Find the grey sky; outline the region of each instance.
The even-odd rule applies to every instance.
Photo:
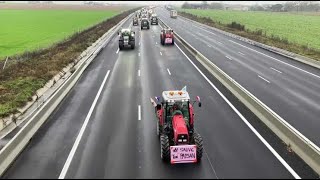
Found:
[[[186,1],[99,1],[102,2],[110,3],[115,4],[113,3],[120,4],[137,4],[141,5],[152,4],[157,4],[162,5],[166,4],[179,5],[183,4]],[[284,3],[288,1],[207,1],[208,3],[213,2],[222,2],[226,4],[241,4],[245,5],[264,4],[269,4]],[[81,4],[85,1],[54,1],[54,3],[59,4]],[[17,2],[19,3],[24,2],[26,3],[28,1],[10,1],[13,2]],[[187,1],[190,2],[194,2],[199,3],[202,1]]]

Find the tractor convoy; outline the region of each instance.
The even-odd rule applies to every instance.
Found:
[[[160,142],[160,157],[165,162],[170,162],[171,164],[184,163],[197,163],[201,161],[203,150],[203,140],[199,133],[196,132],[194,127],[195,123],[194,105],[197,101],[199,107],[201,107],[200,97],[196,95],[196,99],[192,101],[185,87],[181,90],[175,90],[163,91],[161,97],[150,98],[151,102],[154,107],[156,128],[157,136]],[[151,8],[144,8],[136,12],[132,22],[134,27],[140,25],[141,30],[145,29],[149,30],[151,25],[155,24],[158,25],[158,18]],[[135,48],[135,32],[129,28],[127,29],[122,29],[118,32],[119,36],[119,50],[123,50],[126,47],[133,49]],[[167,28],[162,28],[160,32],[160,41],[161,45],[174,45],[175,42],[173,29]],[[170,10],[170,16],[175,19],[176,13]]]

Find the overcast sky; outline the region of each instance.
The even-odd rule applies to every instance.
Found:
[[[184,3],[186,1],[99,1],[102,2],[110,3],[123,4],[137,4],[141,5],[152,4],[163,4],[161,5],[168,4],[173,4],[180,5]],[[284,3],[288,1],[207,1],[208,3],[213,2],[222,2],[226,4],[241,4],[246,5],[263,4],[269,4]],[[54,3],[59,4],[81,4],[85,1],[54,1]],[[29,2],[27,1],[10,1],[13,2],[20,2],[18,3],[25,2]],[[195,2],[199,3],[202,1],[187,1],[190,2]]]

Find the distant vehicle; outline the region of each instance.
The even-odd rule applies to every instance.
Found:
[[[158,25],[158,18],[156,14],[152,14],[150,20],[151,18],[151,25],[155,24]]]
[[[177,18],[177,11],[175,10],[171,10],[170,13],[170,17],[173,18]]]
[[[168,29],[162,29],[160,33],[160,41],[162,45],[168,44],[173,45],[174,45],[174,34],[172,29],[166,28]]]
[[[122,29],[118,32],[119,38],[119,49],[121,50],[125,48],[126,47],[131,47],[129,48],[134,49],[135,47],[135,32],[130,29]]]
[[[139,18],[135,17],[133,19],[133,26],[138,26],[138,19]]]
[[[145,28],[149,29],[150,27],[149,22],[147,18],[143,18],[141,21],[141,30]]]

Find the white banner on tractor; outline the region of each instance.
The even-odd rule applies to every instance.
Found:
[[[165,41],[166,44],[171,44],[172,42],[172,38],[166,38]]]
[[[170,146],[170,148],[171,164],[182,163],[195,163],[197,162],[196,151],[196,145],[180,145],[178,146]]]

